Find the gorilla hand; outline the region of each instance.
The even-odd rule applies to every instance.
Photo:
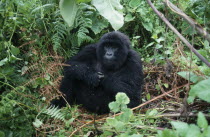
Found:
[[[104,74],[101,72],[99,72],[97,73],[99,78],[100,78],[100,80],[104,78]]]
[[[95,87],[97,87],[99,84],[102,78],[103,79],[104,78],[104,74],[100,72],[95,72],[97,73],[94,73],[90,75],[89,76],[88,80],[87,81],[88,85]]]

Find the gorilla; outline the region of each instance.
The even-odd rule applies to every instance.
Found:
[[[88,110],[99,114],[108,113],[109,109],[108,104],[115,100],[115,95],[119,92],[124,92],[130,98],[130,102],[127,106],[131,108],[136,106],[140,104],[142,87],[143,83],[143,79],[142,64],[139,55],[135,51],[131,49],[131,45],[130,41],[128,37],[122,33],[118,31],[114,31],[104,34],[98,43],[89,45],[87,46],[76,55],[66,62],[69,65],[64,67],[64,77],[62,80],[60,87],[60,91],[66,95],[66,101],[71,104],[80,104]],[[60,106],[60,107],[65,106],[65,101],[62,99],[54,101],[54,104]]]

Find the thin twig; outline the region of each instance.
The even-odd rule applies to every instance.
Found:
[[[162,18],[163,23],[164,21],[166,25],[180,38],[196,56],[209,67],[210,67],[210,62],[207,61],[194,47],[183,37],[171,23],[166,19],[162,13],[157,10],[151,2],[150,0],[147,0],[148,3],[153,10],[159,17],[161,20]]]
[[[176,13],[189,23],[192,27],[196,27],[195,28],[199,34],[203,36],[204,38],[210,42],[210,37],[209,33],[196,22],[191,18],[185,14],[185,13],[172,3],[168,0],[165,0],[164,2],[172,11]]]

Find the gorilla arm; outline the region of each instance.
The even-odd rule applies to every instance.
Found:
[[[93,86],[97,86],[99,84],[100,80],[99,74],[94,70],[94,66],[96,63],[96,44],[92,44],[87,46],[82,50],[75,56],[73,57],[66,63],[70,65],[70,66],[65,67],[64,70],[64,75],[70,78],[84,81],[86,83],[89,85]]]

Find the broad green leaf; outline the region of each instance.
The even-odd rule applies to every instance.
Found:
[[[110,104],[109,102],[109,107],[111,111],[115,113],[120,111],[120,107],[119,109],[120,104],[116,102],[111,102]]]
[[[162,48],[163,46],[164,45],[156,44],[155,48],[158,49]]]
[[[119,92],[118,94],[117,92],[116,98],[116,102],[120,103],[121,104],[127,104],[131,101],[130,100],[126,94],[121,92]]]
[[[108,27],[109,23],[106,19],[99,17],[99,14],[98,16],[95,12],[92,16],[93,16],[92,19],[92,24],[91,28],[95,34],[97,34],[101,32],[101,31],[107,27]]]
[[[189,93],[189,97],[190,97],[192,98],[188,98],[188,103],[193,103],[189,101],[193,101],[192,99],[196,97],[196,96],[205,101],[210,102],[210,83],[209,85],[210,81],[210,77],[209,79],[203,80],[198,83],[192,87]]]
[[[210,137],[210,126],[208,126],[208,128],[204,130],[203,136],[208,137]]]
[[[209,43],[206,39],[204,42],[204,45],[207,49],[209,47]]]
[[[203,113],[201,112],[199,112],[198,115],[197,124],[200,128],[204,128],[204,129],[208,127],[208,123]]]
[[[0,137],[5,137],[5,133],[2,131],[0,131]]]
[[[129,2],[129,6],[133,8],[138,8],[136,7],[140,6],[141,3],[140,2],[142,1],[138,0],[132,0]]]
[[[192,72],[184,71],[176,73],[187,80],[189,80],[189,76],[190,77],[190,81],[194,83],[196,83],[204,79],[202,78],[204,77],[198,76]]]
[[[168,55],[172,54],[171,53],[171,50],[166,50],[164,53]]]
[[[135,19],[135,15],[134,18],[131,14],[127,14],[125,17],[125,21],[127,22],[131,21]]]
[[[158,134],[157,137],[178,137],[178,136],[175,132],[175,131],[167,129],[166,129],[162,131],[160,130],[158,130]]]
[[[186,136],[187,132],[189,127],[187,123],[182,122],[178,122],[172,121],[171,123],[172,125],[177,131],[180,135],[180,136],[184,136],[182,137]]]
[[[60,0],[59,7],[60,7],[60,11],[62,16],[69,26],[69,27],[73,26],[76,15],[78,8],[76,4],[76,1],[74,0]]]
[[[146,113],[147,116],[154,116],[158,114],[158,111],[155,109],[151,109],[153,110],[148,110]]]
[[[107,118],[106,120],[109,125],[115,128],[116,128],[117,131],[122,131],[125,125],[126,124],[122,122],[117,120],[118,119],[112,118]]]
[[[153,26],[154,25],[150,22],[142,22],[142,24],[146,30],[152,32]]]
[[[187,132],[186,137],[199,137],[201,135],[199,127],[194,124],[190,124],[188,129]]]
[[[127,109],[123,111],[124,113],[120,115],[120,119],[122,122],[126,122],[126,123],[130,121],[131,116],[133,115],[133,111],[131,109],[127,108]]]
[[[8,62],[8,58],[5,58],[0,61],[0,66],[2,66],[6,63]]]
[[[31,13],[37,12],[38,11],[47,7],[47,8],[51,8],[55,5],[53,4],[45,4],[43,5],[42,5],[32,10]]]
[[[92,0],[92,4],[94,5],[101,15],[109,21],[112,26],[112,27],[114,30],[118,30],[123,26],[124,22],[124,18],[122,13],[116,10],[122,10],[123,6],[120,4],[120,0]]]
[[[16,46],[11,46],[11,53],[16,56],[16,54],[17,56],[20,52],[19,48],[15,47]]]
[[[165,40],[165,38],[163,37],[159,37],[161,38],[155,39],[157,43],[161,43],[160,42]]]

